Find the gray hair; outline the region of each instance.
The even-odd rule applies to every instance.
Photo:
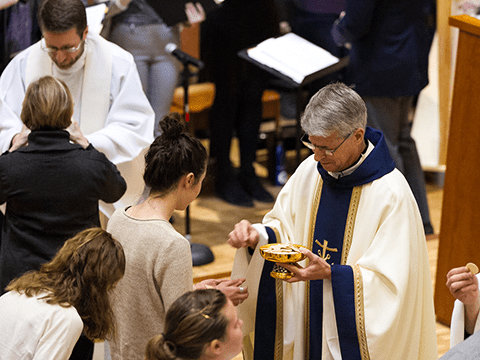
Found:
[[[360,96],[350,87],[342,83],[337,82],[326,86],[322,88],[312,97],[307,105],[301,120],[301,124],[303,131],[309,135],[327,137],[336,131],[339,137],[346,137],[358,128],[365,129],[367,120],[367,110],[364,102]]]

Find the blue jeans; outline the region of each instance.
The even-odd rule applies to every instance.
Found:
[[[179,73],[182,66],[179,61],[165,51],[165,46],[169,43],[175,43],[178,47],[180,44],[180,35],[177,27],[169,27],[162,23],[158,24],[142,25],[119,23],[113,28],[111,33],[110,40],[130,52],[133,56],[137,67],[144,91],[151,104],[155,114],[155,118],[154,137],[158,136],[160,133],[158,125],[162,118],[169,113],[175,88],[179,85]]]

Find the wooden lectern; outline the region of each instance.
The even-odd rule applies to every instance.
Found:
[[[480,20],[466,15],[449,17],[449,24],[460,29],[457,53],[457,59],[453,92],[449,135],[447,152],[442,214],[437,265],[435,292],[435,305],[437,320],[446,324],[450,324],[454,300],[446,285],[446,275],[451,268],[463,266],[470,262],[480,265]]]

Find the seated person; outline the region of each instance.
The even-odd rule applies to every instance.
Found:
[[[99,228],[91,228],[83,231],[66,241],[52,261],[42,266],[40,270],[29,272],[11,282],[7,288],[8,292],[0,297],[0,358],[5,359],[27,359],[60,360],[68,359],[83,330],[89,339],[105,339],[114,335],[115,331],[114,317],[109,301],[109,292],[122,277],[125,270],[125,256],[121,245],[107,232]]]
[[[236,310],[232,303],[221,291],[214,289],[189,291],[175,301],[169,309],[166,316],[164,333],[153,337],[147,344],[145,356],[145,360],[193,359],[206,360],[229,360],[236,356],[242,349],[242,334],[241,327],[243,322],[237,316]]]
[[[0,294],[3,294],[10,281],[29,270],[38,270],[41,265],[51,260],[66,240],[80,231],[95,226],[100,227],[99,210],[99,199],[111,204],[118,200],[126,191],[126,183],[113,163],[97,150],[83,137],[78,138],[69,134],[67,128],[71,125],[74,106],[72,97],[68,88],[62,81],[50,76],[45,76],[30,84],[27,90],[22,109],[21,118],[25,127],[31,130],[27,146],[11,149],[0,156],[0,204],[7,202],[2,228],[0,254]]]

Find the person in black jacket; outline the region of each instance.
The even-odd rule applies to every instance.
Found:
[[[225,0],[218,9],[211,12],[201,26],[201,52],[211,81],[215,83],[216,91],[215,100],[209,114],[210,146],[210,162],[209,167],[215,176],[215,192],[218,197],[234,205],[249,207],[254,205],[253,200],[264,202],[273,202],[274,198],[263,186],[256,174],[253,166],[256,156],[260,123],[262,119],[262,94],[268,83],[269,77],[268,73],[236,55],[241,50],[254,46],[268,38],[276,36],[279,32],[279,20],[276,6],[274,0]],[[232,138],[235,134],[239,141],[240,155],[240,166],[237,172],[230,162],[230,151]]]
[[[0,203],[6,202],[6,211],[2,228],[2,245],[0,249],[0,282],[2,295],[6,285],[14,278],[29,270],[38,269],[40,265],[50,260],[67,239],[80,231],[93,226],[100,226],[98,203],[99,199],[109,203],[117,201],[126,190],[126,183],[117,169],[103,154],[99,152],[85,139],[72,139],[66,128],[72,123],[73,102],[70,92],[64,83],[50,76],[46,76],[31,84],[27,91],[22,110],[21,117],[25,126],[31,130],[27,146],[5,152],[0,158]]]
[[[397,167],[405,176],[412,190],[419,207],[426,235],[434,234],[430,218],[426,192],[425,180],[415,142],[411,135],[412,121],[411,113],[415,102],[423,88],[428,85],[428,57],[435,29],[436,3],[431,0],[380,0],[346,0],[346,11],[335,23],[332,29],[332,37],[338,45],[350,44],[349,64],[346,69],[344,82],[348,85],[353,85],[366,103],[368,114],[367,125],[383,132],[391,155]]]
[[[42,264],[49,262],[68,238],[85,229],[100,226],[98,201],[102,200],[108,203],[116,202],[126,191],[126,183],[114,164],[92,146],[85,137],[72,137],[67,128],[72,124],[73,99],[67,86],[61,81],[50,76],[45,76],[34,82],[28,87],[21,112],[21,118],[24,125],[31,130],[26,146],[11,149],[0,156],[0,204],[6,203],[6,210],[2,225],[0,253],[0,294],[5,293],[5,288],[11,280],[30,270],[38,270]],[[93,341],[88,347],[93,355]]]

